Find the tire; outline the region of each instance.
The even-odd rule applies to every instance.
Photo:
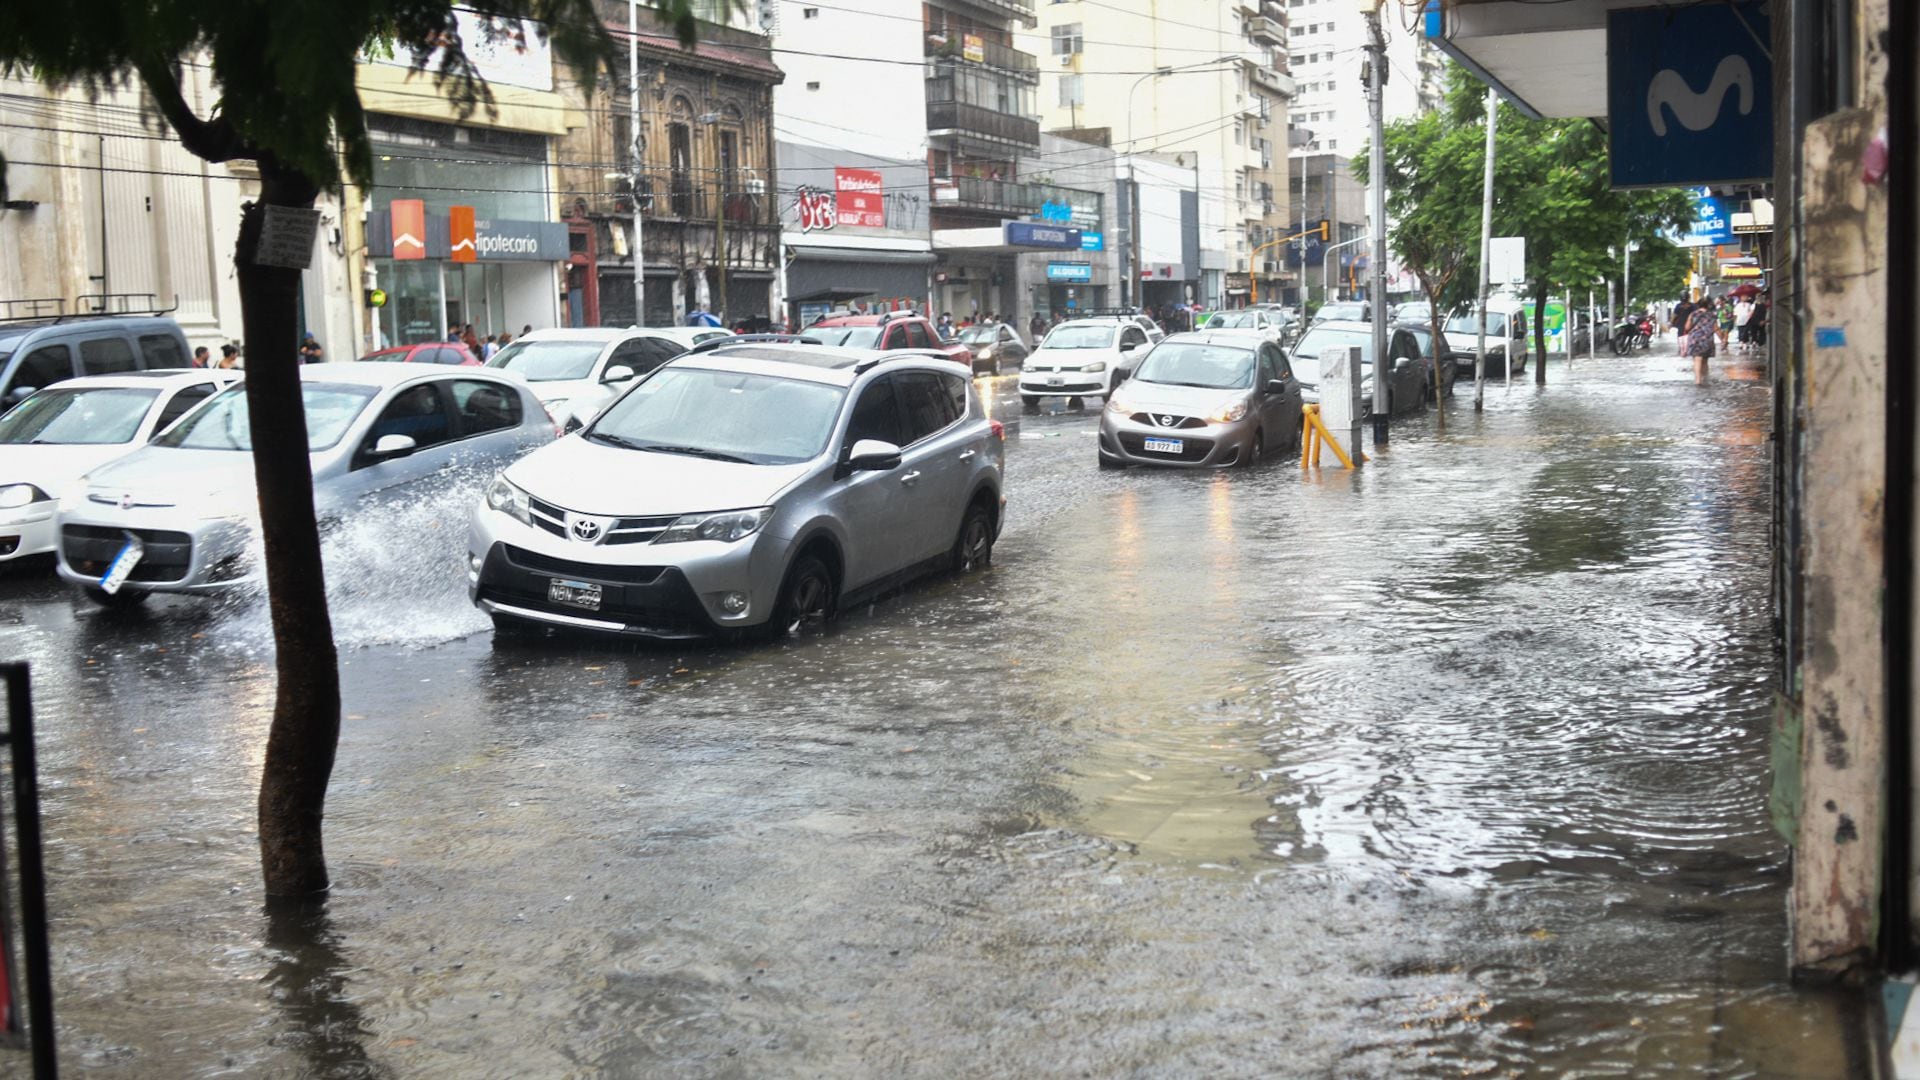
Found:
[[[1023,407],[1028,410],[1037,410],[1040,402],[1040,397],[1036,395],[1023,395],[1021,397]]]
[[[1257,428],[1248,452],[1239,463],[1241,467],[1251,468],[1258,464],[1265,455],[1264,436],[1263,430]]]
[[[110,594],[98,588],[92,587],[83,587],[82,591],[91,602],[102,609],[110,611],[130,611],[142,608],[150,594],[143,590],[130,590],[123,588],[118,592]]]
[[[956,575],[964,575],[990,565],[994,537],[992,515],[987,507],[976,501],[968,506],[951,552],[951,568]]]
[[[522,640],[534,636],[540,628],[534,624],[513,616],[497,613],[490,613],[496,642],[504,640]]]
[[[1111,459],[1104,454],[1097,453],[1097,457],[1098,465],[1101,470],[1120,470],[1126,468],[1126,463],[1124,462]]]
[[[770,636],[779,637],[794,633],[809,625],[823,625],[834,617],[837,598],[837,588],[831,569],[817,556],[809,553],[801,556],[788,571],[767,627]]]

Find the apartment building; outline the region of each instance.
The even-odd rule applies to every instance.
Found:
[[[1285,235],[1292,215],[1283,181],[1288,105],[1295,92],[1287,51],[1289,11],[1275,0],[1192,0],[1177,7],[1150,0],[1060,0],[1040,8],[1037,28],[1022,40],[1043,55],[1039,104],[1045,129],[1113,147],[1127,155],[1152,155],[1177,169],[1194,169],[1197,179],[1194,258],[1154,264],[1141,257],[1129,259],[1127,302],[1148,304],[1192,302],[1215,308],[1245,301],[1253,273],[1261,274],[1263,293],[1291,282],[1274,239]],[[1147,229],[1136,220],[1151,211],[1142,200],[1122,214],[1129,253]]]

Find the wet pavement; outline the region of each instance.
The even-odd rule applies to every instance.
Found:
[[[430,504],[348,531],[329,551],[348,712],[329,808],[328,853],[338,886],[324,914],[272,921],[260,911],[252,806],[272,694],[264,613],[169,599],[132,619],[98,613],[34,573],[0,579],[0,654],[35,662],[63,1065],[102,1077],[321,1076],[963,1075],[1606,1076],[1672,1071],[1729,1076],[1838,1076],[1860,1071],[1857,1000],[1784,982],[1786,850],[1765,819],[1768,669],[1766,386],[1749,366],[1721,364],[1704,391],[1673,356],[1553,364],[1550,387],[1492,387],[1478,417],[1464,385],[1442,435],[1430,415],[1397,423],[1393,445],[1359,475],[1283,461],[1232,474],[1095,470],[1096,410],[1021,415],[1010,377],[985,382],[1009,427],[1007,527],[987,574],[928,582],[847,615],[827,632],[767,646],[646,648],[561,638],[499,648],[463,596],[460,506]]]

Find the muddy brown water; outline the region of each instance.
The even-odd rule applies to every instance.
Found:
[[[826,1075],[1606,1075],[1835,1076],[1857,1069],[1858,1001],[1784,981],[1786,850],[1768,826],[1767,398],[1764,381],[1721,378],[1702,392],[1671,356],[1555,367],[1551,386],[1492,387],[1482,416],[1457,401],[1444,437],[1428,417],[1400,423],[1392,446],[1359,475],[1277,461],[1254,471],[1200,474],[1094,470],[1094,410],[1022,415],[1007,378],[986,383],[1009,426],[1009,522],[988,574],[929,582],[847,616],[826,633],[768,646],[641,648],[568,638],[498,649],[463,600],[457,500],[366,523],[330,548],[348,712],[329,810],[328,853],[338,884],[324,912],[270,921],[259,902],[251,808],[271,698],[270,648],[259,610],[165,600],[131,621],[95,613],[31,572],[0,579],[0,654],[32,660],[39,692],[61,1056],[71,1074],[108,1077]]]

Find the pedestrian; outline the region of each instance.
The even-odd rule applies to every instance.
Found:
[[[1669,314],[1669,325],[1675,330],[1677,337],[1683,338],[1689,331],[1690,324],[1689,319],[1696,305],[1685,295],[1674,305]]]
[[[938,328],[943,337],[952,338],[954,331],[954,322],[950,313],[943,311],[937,323]]]
[[[220,369],[236,369],[240,367],[239,348],[230,343],[222,346],[221,357],[216,366]]]
[[[1714,355],[1715,321],[1712,311],[1706,305],[1689,305],[1681,353],[1693,359],[1695,385],[1706,385],[1708,370],[1708,359]]]
[[[1752,346],[1752,319],[1755,312],[1755,306],[1750,296],[1741,296],[1734,305],[1734,324],[1736,328],[1739,342],[1743,349]]]
[[[1714,307],[1717,324],[1719,349],[1723,354],[1728,350],[1730,337],[1734,326],[1734,304],[1730,298],[1722,297],[1715,300]]]
[[[195,368],[208,368],[210,360],[210,351],[205,345],[194,348],[191,364]]]
[[[509,332],[504,331],[499,335],[498,346],[502,350],[513,341],[513,335]]]
[[[1751,329],[1752,343],[1755,348],[1766,348],[1770,307],[1770,300],[1763,294],[1755,298],[1754,309],[1749,325]]]
[[[311,333],[307,333],[298,349],[301,364],[321,363],[324,359],[322,347]]]
[[[1031,340],[1037,343],[1043,338],[1048,328],[1048,321],[1044,315],[1036,311],[1030,320],[1029,329]]]
[[[499,348],[497,335],[489,334],[481,341],[481,354],[480,358],[483,362],[491,360]]]
[[[533,329],[530,324],[524,324],[523,327],[518,336],[520,337],[524,337],[531,333]]]

